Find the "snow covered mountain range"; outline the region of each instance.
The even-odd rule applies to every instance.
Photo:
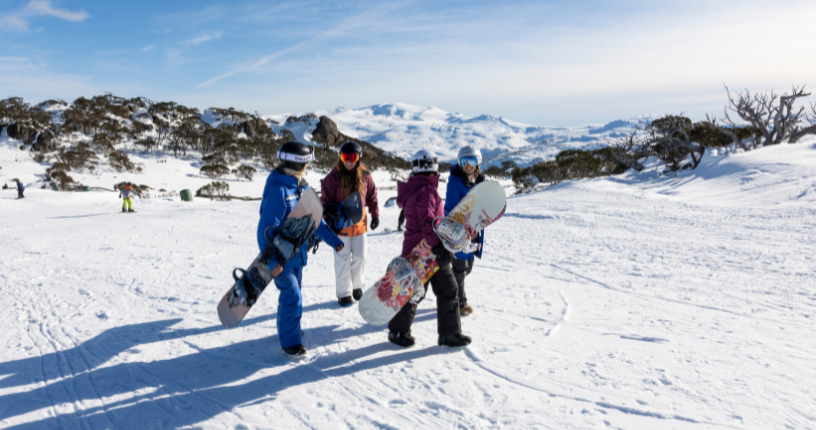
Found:
[[[454,161],[460,147],[471,145],[481,148],[487,167],[505,160],[513,160],[522,166],[551,159],[563,149],[595,149],[607,145],[607,140],[627,135],[637,127],[643,127],[654,118],[649,116],[613,121],[606,124],[577,127],[555,127],[530,125],[516,122],[506,118],[487,115],[468,117],[459,113],[449,113],[434,107],[427,108],[405,104],[382,104],[356,109],[339,108],[332,110],[319,110],[314,113],[318,116],[327,116],[333,120],[342,133],[364,140],[406,159],[417,150],[424,147],[434,150],[442,161]],[[290,129],[299,137],[310,140],[310,131],[317,122],[317,118],[297,125],[286,121],[292,114],[264,115],[265,119],[277,121],[278,125],[271,125],[276,132],[284,128]]]

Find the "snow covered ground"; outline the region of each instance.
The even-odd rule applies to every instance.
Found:
[[[386,342],[386,329],[365,324],[355,307],[339,309],[334,294],[333,256],[324,246],[311,258],[304,275],[305,341],[310,357],[294,363],[280,353],[275,325],[277,290],[270,288],[240,327],[221,328],[214,307],[231,283],[231,269],[248,264],[257,252],[258,202],[162,199],[136,200],[137,214],[122,214],[114,192],[60,193],[30,187],[21,201],[13,190],[0,191],[0,305],[0,428],[26,429],[169,428],[242,429],[573,428],[816,429],[816,267],[812,251],[816,236],[816,140],[795,145],[784,145],[724,157],[707,155],[699,169],[666,179],[651,171],[610,178],[568,182],[535,194],[509,198],[506,217],[488,230],[485,255],[468,279],[468,295],[477,312],[463,319],[463,328],[475,341],[465,350],[436,347],[434,300],[421,302],[414,330],[419,345],[405,351]],[[401,235],[383,231],[396,226],[398,208],[383,206],[393,192],[387,173],[378,172],[382,227],[369,235],[368,285],[381,276],[388,261],[400,252]],[[136,182],[184,183],[198,170],[182,164],[160,175],[167,163],[155,163]],[[29,160],[14,162],[1,152],[0,182],[43,171]],[[246,195],[261,195],[262,178],[240,184]]]

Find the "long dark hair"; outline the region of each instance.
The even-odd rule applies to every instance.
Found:
[[[361,197],[365,198],[365,187],[364,183],[365,167],[361,161],[358,162],[354,169],[350,170],[346,169],[345,165],[341,160],[337,166],[341,184],[341,192],[346,198],[356,191],[360,193]]]

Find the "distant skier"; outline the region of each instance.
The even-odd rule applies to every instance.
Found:
[[[261,251],[265,250],[269,243],[264,233],[269,226],[278,227],[297,203],[301,194],[309,185],[303,180],[308,162],[314,160],[313,147],[294,141],[283,144],[277,154],[280,161],[278,167],[269,174],[264,190],[260,210],[260,218],[257,231],[257,240]],[[304,244],[297,255],[292,258],[282,267],[278,264],[277,258],[273,258],[269,266],[272,270],[275,284],[280,291],[277,313],[277,328],[281,347],[284,353],[292,357],[299,357],[306,354],[306,349],[302,343],[301,319],[302,315],[302,296],[301,287],[303,267],[307,264],[308,244]],[[339,253],[344,247],[343,243],[328,227],[322,220],[316,234]]]
[[[20,180],[15,178],[18,194],[18,199],[20,199],[24,198],[24,192],[25,188],[21,181]]]
[[[457,294],[457,285],[451,267],[452,255],[444,247],[433,229],[434,219],[443,215],[442,199],[437,190],[439,181],[437,156],[432,151],[421,149],[412,158],[412,170],[415,174],[406,182],[398,182],[397,205],[404,209],[406,221],[402,252],[402,256],[406,256],[424,239],[430,245],[440,267],[429,281],[436,296],[438,344],[456,347],[471,344],[471,338],[462,334]],[[388,324],[390,342],[400,346],[407,347],[414,345],[415,339],[411,334],[411,328],[418,305],[408,302]]]
[[[457,162],[451,169],[447,185],[446,198],[444,209],[445,216],[456,206],[474,185],[483,182],[485,178],[480,169],[482,158],[480,150],[466,145],[458,151]],[[470,315],[475,310],[468,304],[465,292],[465,277],[471,273],[475,261],[474,256],[481,258],[484,239],[484,229],[473,240],[479,242],[480,246],[478,251],[474,253],[458,252],[452,262],[452,267],[454,276],[458,285],[458,297],[460,314],[464,316]]]
[[[123,199],[122,212],[135,212],[132,208],[132,199],[131,195],[133,192],[131,182],[127,181],[129,182],[125,182],[124,186],[120,189],[120,193],[119,197]]]
[[[343,144],[340,149],[340,159],[337,165],[321,182],[321,201],[328,214],[336,212],[338,207],[345,199],[356,191],[360,194],[371,215],[370,230],[376,230],[379,225],[379,212],[376,186],[371,176],[366,172],[361,160],[362,148],[358,143],[350,141]],[[363,216],[360,222],[341,231],[335,231],[345,245],[343,251],[334,255],[334,265],[336,280],[336,292],[339,304],[343,307],[351,306],[353,302],[352,298],[359,301],[362,296],[366,280],[365,269],[367,254],[367,217],[364,209]]]

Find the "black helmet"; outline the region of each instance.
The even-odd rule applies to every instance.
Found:
[[[131,186],[131,182],[129,181],[127,181],[126,183],[125,181],[125,185],[130,186]]]
[[[351,141],[347,141],[342,145],[340,149],[340,153],[355,153],[362,156],[362,147],[358,143]]]
[[[282,161],[287,161],[302,164],[314,160],[314,147],[295,141],[291,141],[283,144],[280,148],[277,154],[278,158]]]

